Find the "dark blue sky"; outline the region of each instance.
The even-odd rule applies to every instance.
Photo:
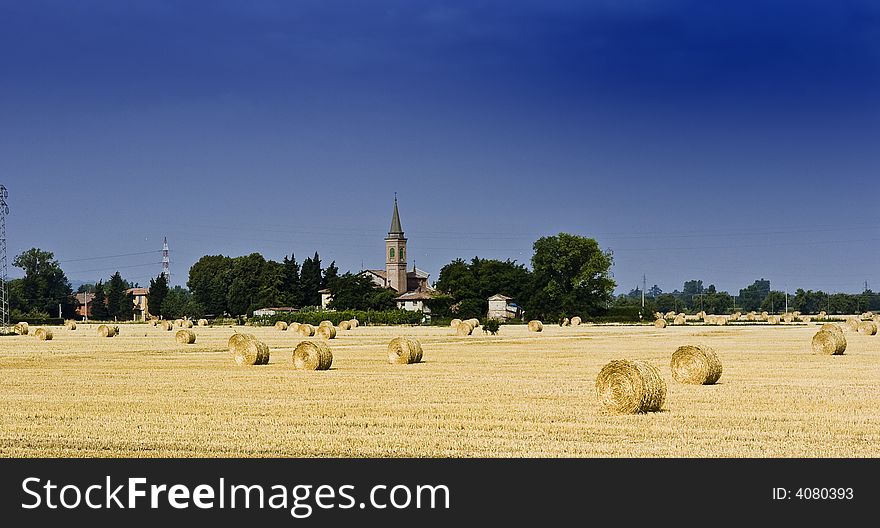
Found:
[[[191,264],[203,254],[237,255],[257,251],[275,260],[294,251],[299,260],[316,251],[345,270],[381,266],[393,195],[397,190],[411,258],[435,279],[442,265],[457,257],[511,258],[528,263],[535,238],[564,231],[595,237],[614,252],[614,275],[622,292],[646,280],[670,292],[692,277],[734,291],[763,276],[777,288],[809,287],[835,291],[860,291],[865,281],[880,290],[880,179],[880,7],[873,1],[780,1],[750,2],[660,1],[276,2],[0,1],[0,181],[10,189],[9,254],[34,246],[55,251],[70,279],[95,281],[116,271],[143,284],[158,273],[162,236],[170,239],[174,283],[183,284]],[[79,260],[152,251],[156,253]]]

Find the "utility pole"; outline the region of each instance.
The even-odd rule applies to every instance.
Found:
[[[641,306],[643,310],[645,306],[645,297],[646,281],[646,277],[643,273],[643,285],[641,295]]]

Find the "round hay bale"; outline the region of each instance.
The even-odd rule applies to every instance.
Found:
[[[359,326],[359,322],[356,318],[350,320],[351,328],[356,328]]]
[[[209,324],[207,320],[203,318],[198,320],[197,325],[201,327],[207,327]]]
[[[686,345],[678,348],[672,355],[671,366],[673,378],[680,383],[689,384],[708,385],[716,383],[722,374],[722,364],[715,351],[710,347],[703,345]]]
[[[811,344],[812,348],[815,354],[830,355],[841,355],[845,352],[846,346],[846,340],[842,332],[838,332],[828,329],[821,329],[813,336]]]
[[[185,320],[184,320],[182,324],[182,328],[185,328],[190,329],[194,327],[194,324],[192,320],[187,319]]]
[[[161,326],[162,329],[166,331],[170,331],[174,329],[174,324],[170,321],[164,320],[166,321],[162,321]]]
[[[716,320],[716,316],[712,315],[706,315],[708,316],[704,316],[703,320],[706,325],[713,325],[717,324]]]
[[[818,315],[818,318],[821,319],[825,319],[827,316],[827,312],[823,311],[820,311]]]
[[[741,317],[741,313],[737,312],[733,314],[732,313],[729,320],[732,321],[739,321],[740,317]]]
[[[334,324],[329,320],[322,320],[319,324],[318,326],[320,327],[325,326],[334,327]]]
[[[455,328],[457,328],[462,322],[462,320],[457,318],[455,318],[450,321],[450,327]]]
[[[471,335],[474,329],[468,321],[463,321],[456,327],[456,334],[460,336],[464,336]]]
[[[873,321],[878,324],[880,324],[880,315],[876,315],[873,317]]]
[[[118,325],[114,325],[115,336],[120,334],[120,327]]]
[[[69,330],[73,331],[76,330],[77,326],[75,321],[70,320],[65,322],[65,327]]]
[[[812,317],[810,316],[801,316],[800,318],[801,322],[806,323],[808,324],[812,322]]]
[[[858,331],[860,323],[860,319],[854,317],[852,318],[847,319],[846,324],[849,330],[854,331]]]
[[[597,376],[596,385],[597,396],[600,408],[605,412],[620,414],[632,414],[659,411],[665,399],[666,393],[666,385],[656,367],[644,361],[615,360],[610,362],[603,367]]]
[[[182,327],[183,323],[183,320],[181,319],[175,319],[173,322],[173,326]]]
[[[296,331],[300,336],[305,337],[311,337],[315,335],[315,327],[309,324],[300,324]]]
[[[783,315],[783,320],[786,324],[790,324],[794,322],[795,316],[792,314],[788,313]]]
[[[677,314],[676,313],[675,311],[669,311],[665,314],[665,318],[668,320],[671,320],[675,318]]]
[[[659,319],[655,320],[654,325],[657,328],[666,328],[667,324],[666,320],[664,319]]]
[[[29,327],[28,323],[24,322],[19,322],[14,325],[13,329],[15,334],[22,335],[27,335],[29,332]]]
[[[196,339],[196,334],[192,330],[188,329],[181,329],[176,333],[175,338],[177,343],[184,344],[191,344],[195,343]]]
[[[858,331],[860,334],[872,336],[877,334],[878,329],[877,324],[872,321],[862,321],[858,327]]]
[[[474,329],[478,328],[480,326],[480,322],[479,319],[473,318],[472,318],[468,320],[468,321]]]
[[[672,324],[677,326],[686,325],[686,317],[682,315],[676,315],[674,319]]]
[[[340,330],[346,330],[346,331],[351,329],[351,325],[350,321],[341,321],[338,326],[337,328]]]
[[[775,315],[772,315],[767,317],[767,322],[771,325],[778,325],[780,322],[780,317]]]
[[[235,364],[239,366],[261,365],[269,363],[269,350],[267,345],[259,340],[252,334],[239,333],[235,333],[228,339],[228,347],[233,357]]]
[[[396,364],[409,364],[421,362],[423,353],[420,343],[415,339],[400,336],[393,339],[389,342],[388,349],[388,357],[389,363]]]
[[[150,326],[154,327],[157,326],[157,325],[159,321],[156,319],[150,319],[149,322]]]
[[[565,327],[569,326],[570,325],[570,321],[569,318],[565,317],[561,322],[560,326]]]
[[[98,327],[97,332],[100,337],[113,337],[117,334],[116,327],[102,324]]]
[[[532,332],[542,332],[543,328],[543,325],[541,321],[537,320],[532,320],[528,322],[527,327],[528,325],[528,330]]]
[[[303,341],[298,344],[294,350],[292,358],[294,368],[298,370],[326,370],[330,368],[333,358],[332,353],[326,343],[310,341]]]
[[[38,340],[43,341],[53,340],[53,334],[50,329],[41,328],[37,328],[34,332],[34,334]]]
[[[288,331],[294,332],[298,332],[298,330],[301,325],[301,323],[295,322],[291,322],[288,326]]]
[[[751,322],[756,321],[757,317],[757,315],[753,312],[749,312],[751,313],[746,314],[746,320]]]
[[[275,329],[281,331],[287,331],[288,329],[288,325],[289,324],[284,321],[277,321],[274,326]]]
[[[335,339],[337,335],[337,329],[333,326],[328,326],[324,325],[318,327],[316,331],[317,336],[326,340]]]
[[[574,316],[576,317],[572,317],[570,321],[572,327],[573,326],[578,326],[583,323],[582,322],[582,318],[578,316]]]

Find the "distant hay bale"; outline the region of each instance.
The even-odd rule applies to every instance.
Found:
[[[674,319],[672,324],[677,326],[686,325],[686,317],[682,315],[676,315]]]
[[[742,314],[739,312],[735,312],[733,315],[732,313],[729,320],[732,321],[739,321],[741,317]]]
[[[182,327],[183,325],[183,320],[181,319],[175,319],[173,322],[173,326]]]
[[[182,321],[182,328],[186,328],[190,329],[194,327],[194,324],[192,320],[186,319]]]
[[[716,316],[712,315],[705,315],[703,319],[705,324],[708,325],[714,325],[718,324]]]
[[[150,319],[149,322],[150,326],[156,327],[155,326],[160,322],[156,319]]]
[[[877,334],[878,328],[877,324],[872,321],[862,321],[858,327],[858,331],[860,334],[872,336]]]
[[[784,314],[782,319],[786,324],[790,324],[794,322],[795,317],[794,315],[790,313],[785,313],[787,314]]]
[[[102,324],[98,327],[97,332],[100,337],[114,337],[117,333],[116,327]]]
[[[716,383],[722,374],[722,364],[713,348],[703,345],[685,345],[678,348],[672,355],[671,366],[673,378],[680,383],[689,384],[708,385]]]
[[[305,337],[311,337],[315,335],[315,327],[309,324],[300,324],[296,331],[300,336]]]
[[[161,328],[166,331],[170,331],[173,329],[174,325],[171,321],[166,320],[161,322]]]
[[[456,334],[462,336],[471,335],[474,329],[468,321],[462,321],[456,328]]]
[[[29,327],[28,323],[24,322],[19,322],[14,325],[13,329],[15,334],[22,335],[27,335],[29,332]]]
[[[667,324],[665,319],[659,319],[655,320],[654,325],[657,328],[664,328],[668,325]]]
[[[473,329],[480,327],[480,323],[479,319],[473,318],[469,319],[468,320],[468,321],[471,325]]]
[[[537,320],[532,320],[528,322],[527,327],[528,325],[528,330],[532,332],[542,332],[543,328],[543,325],[541,321]]]
[[[183,344],[191,344],[195,343],[196,339],[196,334],[192,330],[188,329],[181,329],[176,333],[175,338],[178,343]]]
[[[359,321],[355,318],[354,318],[350,320],[351,328],[357,328],[359,325]]]
[[[575,316],[571,318],[570,322],[571,326],[578,326],[582,324],[582,320],[580,316]]]
[[[570,321],[569,318],[565,317],[561,322],[561,326],[564,327],[566,327],[570,325]]]
[[[858,331],[860,323],[860,319],[853,317],[848,319],[847,318],[846,324],[849,330],[854,331]]]
[[[705,311],[701,311],[697,313],[696,316],[699,319],[705,319],[707,315]]]
[[[462,322],[462,320],[457,318],[455,318],[450,321],[450,327],[453,328],[457,328]]]
[[[38,340],[43,341],[53,340],[53,334],[50,329],[41,328],[37,328],[34,332],[34,334]]]
[[[665,319],[670,320],[674,319],[676,316],[677,315],[675,311],[668,311],[665,315]]]
[[[331,339],[335,339],[337,335],[337,329],[333,326],[328,326],[324,325],[318,327],[316,331],[317,336],[327,340]]]
[[[411,364],[421,362],[423,353],[420,343],[415,339],[400,336],[393,339],[389,342],[388,349],[388,357],[389,363],[396,364]]]
[[[780,317],[776,315],[769,315],[771,316],[767,316],[767,322],[771,325],[778,325],[780,322]]]
[[[824,311],[820,311],[818,315],[819,320],[820,319],[824,319],[827,317],[827,313]]]
[[[75,321],[70,320],[65,322],[65,326],[67,329],[72,331],[76,330],[77,326]]]
[[[323,326],[334,327],[334,324],[329,320],[322,320],[319,324],[318,326],[321,327]]]
[[[746,314],[746,320],[749,321],[756,321],[757,319],[757,314],[754,312],[748,312],[750,313]]]
[[[291,322],[288,327],[288,331],[293,332],[298,332],[298,330],[301,325],[300,323],[296,322]]]
[[[875,323],[880,324],[880,315],[874,315],[873,320]]]
[[[209,324],[207,320],[208,319],[199,319],[197,324],[201,327],[207,327]]]
[[[332,363],[333,358],[331,350],[325,342],[303,341],[298,344],[294,350],[292,358],[294,368],[298,370],[328,370]]]
[[[288,323],[284,321],[277,321],[274,326],[275,329],[281,331],[287,331],[288,329]]]
[[[823,326],[813,337],[811,343],[812,349],[816,354],[827,355],[842,355],[845,351],[847,343],[842,331],[835,326],[838,330],[827,329]]]
[[[598,374],[596,382],[597,399],[601,410],[608,413],[625,414],[633,414],[660,411],[666,396],[666,385],[656,367],[643,361],[614,360],[605,365]]]
[[[228,347],[233,357],[235,364],[239,366],[262,365],[267,364],[269,360],[269,349],[267,345],[259,340],[253,334],[235,333],[228,339]]]
[[[808,324],[812,322],[812,317],[810,316],[801,316],[800,318],[801,322],[806,323]]]
[[[341,321],[338,326],[337,328],[341,330],[346,330],[346,331],[351,329],[351,325],[350,321]]]

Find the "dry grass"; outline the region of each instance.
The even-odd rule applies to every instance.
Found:
[[[851,333],[845,356],[814,355],[810,341],[818,325],[721,327],[687,326],[658,330],[651,326],[546,326],[541,334],[529,333],[525,325],[505,325],[497,336],[452,337],[448,328],[406,328],[429,353],[422,362],[403,367],[387,363],[388,341],[402,332],[400,327],[362,327],[333,340],[333,367],[319,374],[294,371],[291,359],[297,336],[267,328],[246,328],[272,349],[270,364],[256,368],[236,368],[227,347],[232,327],[200,328],[197,344],[170,346],[167,332],[148,325],[123,325],[119,338],[99,339],[95,325],[84,324],[79,332],[56,332],[53,341],[40,342],[31,337],[0,338],[0,455],[10,457],[60,456],[111,457],[353,456],[524,457],[880,457],[880,390],[880,337]],[[601,368],[611,360],[644,360],[658,367],[668,389],[662,412],[639,415],[607,416],[598,411],[594,383]],[[686,385],[673,382],[669,359],[678,346],[695,341],[712,347],[724,361],[724,374],[715,386]]]

